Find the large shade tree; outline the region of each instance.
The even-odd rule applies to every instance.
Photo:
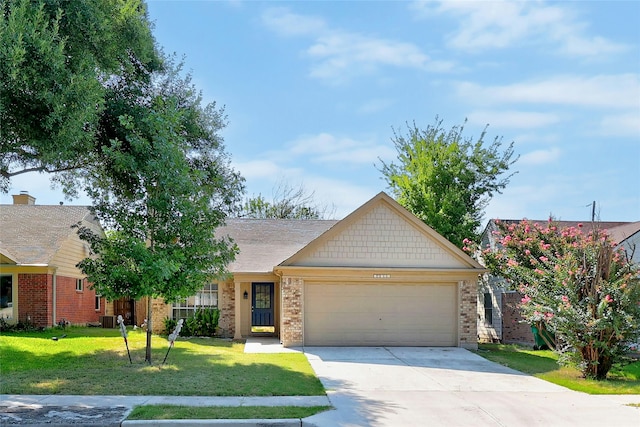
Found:
[[[99,294],[111,299],[126,297],[136,299],[147,297],[148,332],[146,360],[151,363],[152,298],[161,297],[170,302],[194,294],[209,281],[224,276],[227,264],[234,258],[238,248],[228,239],[214,237],[215,228],[223,224],[226,214],[239,204],[244,181],[229,165],[219,132],[225,124],[224,112],[213,104],[202,106],[200,96],[187,78],[180,77],[180,71],[167,60],[167,70],[160,75],[156,74],[149,85],[132,84],[125,78],[110,81],[107,102],[109,115],[105,115],[99,125],[102,143],[96,150],[95,156],[100,159],[100,167],[80,174],[79,179],[86,184],[96,214],[108,231],[104,236],[88,228],[79,229],[81,237],[89,242],[93,253],[99,256],[85,259],[79,265]]]
[[[640,331],[640,267],[631,262],[631,255],[613,242],[604,230],[598,229],[596,223],[574,227],[561,228],[552,221],[543,225],[524,220],[518,223],[503,222],[497,221],[496,240],[500,243],[497,249],[479,248],[470,241],[466,241],[466,249],[481,256],[493,275],[504,277],[512,288],[519,291],[523,296],[520,307],[526,321],[542,330],[547,330],[556,334],[558,344],[555,349],[561,354],[560,363],[575,364],[582,372],[585,377],[604,380],[613,364],[620,361],[626,352],[628,343],[636,340]]]
[[[404,135],[394,131],[393,141],[398,155],[396,162],[387,163],[381,160],[379,169],[387,183],[395,199],[402,205],[457,246],[462,247],[463,239],[471,237],[477,238],[484,209],[494,194],[499,193],[505,188],[513,174],[504,175],[517,158],[513,159],[514,151],[512,142],[505,150],[501,152],[502,138],[496,137],[490,145],[485,145],[486,127],[477,140],[463,136],[464,126],[453,126],[449,131],[442,128],[442,120],[436,119],[436,123],[423,130],[414,125],[408,125],[408,133]]]
[[[53,173],[51,177],[63,183],[63,190],[73,195],[78,188],[60,172],[92,167],[98,161],[93,155],[99,123],[106,109],[107,82],[115,76],[129,75],[130,79],[143,81],[162,64],[154,43],[144,1],[133,0],[0,0],[0,121],[0,191],[9,191],[12,176],[32,171]]]

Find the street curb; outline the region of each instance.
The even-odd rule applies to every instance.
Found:
[[[154,426],[156,425],[166,427],[200,427],[204,426],[227,427],[302,427],[304,422],[300,419],[247,419],[227,420],[229,419],[219,420],[203,419],[201,420],[137,420],[123,421],[120,427]]]

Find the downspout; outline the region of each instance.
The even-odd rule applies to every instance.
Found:
[[[52,294],[53,292],[52,299],[52,326],[56,327],[57,311],[57,267],[53,267],[52,284]]]

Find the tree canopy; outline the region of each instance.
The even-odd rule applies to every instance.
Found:
[[[97,162],[92,156],[99,122],[105,110],[106,83],[116,76],[126,74],[132,79],[144,81],[149,78],[151,72],[160,68],[163,63],[156,49],[144,3],[138,0],[1,0],[0,37],[0,164],[0,190],[7,193],[12,176],[31,171],[58,172],[90,167]],[[66,192],[73,194],[76,189],[71,182],[63,181]]]
[[[161,297],[169,302],[194,294],[210,281],[224,277],[227,264],[234,259],[237,249],[229,239],[215,236],[215,229],[223,224],[225,216],[239,203],[244,181],[230,166],[218,131],[225,125],[225,114],[213,104],[202,107],[200,96],[187,78],[180,77],[180,69],[167,61],[166,72],[154,74],[151,83],[130,85],[127,79],[113,79],[108,86],[107,111],[99,125],[99,133],[106,135],[94,154],[100,160],[98,166],[79,175],[93,201],[93,210],[108,231],[105,236],[86,228],[79,229],[81,237],[89,242],[92,252],[98,256],[85,259],[79,265],[98,293],[110,299],[120,298]],[[147,359],[150,363],[151,304],[150,299],[147,308],[149,331],[147,343]]]
[[[580,224],[576,227],[561,228],[552,221],[544,225],[524,220],[518,223],[497,222],[496,238],[499,243],[499,249],[485,248],[481,250],[468,240],[466,249],[473,253],[480,253],[484,263],[494,275],[505,278],[512,289],[519,291],[523,296],[520,306],[525,320],[543,330],[555,332],[559,344],[556,348],[561,355],[561,363],[576,365],[587,378],[604,379],[614,363],[619,362],[627,350],[626,345],[635,340],[640,332],[640,267],[631,262],[631,256],[613,242],[606,232],[597,228],[596,223],[587,226]]]
[[[476,141],[463,137],[464,125],[454,126],[447,132],[442,126],[442,120],[436,119],[436,123],[421,131],[415,124],[409,126],[407,136],[394,131],[393,140],[398,156],[396,162],[386,163],[382,161],[379,169],[387,183],[395,199],[427,224],[460,248],[464,238],[477,239],[484,209],[494,194],[499,193],[505,188],[513,174],[502,176],[518,158],[513,159],[513,142],[501,152],[502,138],[497,136],[490,145],[485,146],[486,127]]]

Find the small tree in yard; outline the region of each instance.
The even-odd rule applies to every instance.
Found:
[[[242,188],[242,178],[229,167],[221,140],[217,133],[224,125],[224,115],[212,104],[202,108],[200,97],[187,79],[179,78],[179,68],[172,68],[170,63],[164,74],[155,74],[152,85],[129,84],[126,80],[114,80],[111,84],[116,86],[108,98],[112,115],[101,122],[102,144],[95,155],[101,159],[100,167],[80,177],[87,183],[87,191],[94,201],[93,210],[108,231],[104,237],[87,228],[80,228],[79,235],[90,244],[92,252],[99,256],[84,259],[79,265],[98,293],[110,299],[148,297],[147,315],[148,319],[146,361],[151,363],[152,298],[161,297],[170,302],[192,295],[200,289],[211,279],[225,274],[227,264],[234,259],[238,248],[228,239],[214,237],[215,228],[223,224],[226,213],[239,202]]]
[[[640,329],[640,275],[638,265],[632,263],[629,256],[609,238],[605,230],[581,225],[561,229],[551,221],[543,225],[524,220],[519,223],[496,222],[498,226],[497,237],[499,249],[495,250],[485,249],[480,253],[491,273],[505,278],[512,288],[524,295],[520,305],[524,318],[531,324],[555,333],[559,344],[556,349],[560,354],[560,363],[576,365],[586,378],[605,379],[613,364],[620,361],[627,350],[627,344],[638,336]],[[466,241],[468,251],[479,253],[470,241]]]

